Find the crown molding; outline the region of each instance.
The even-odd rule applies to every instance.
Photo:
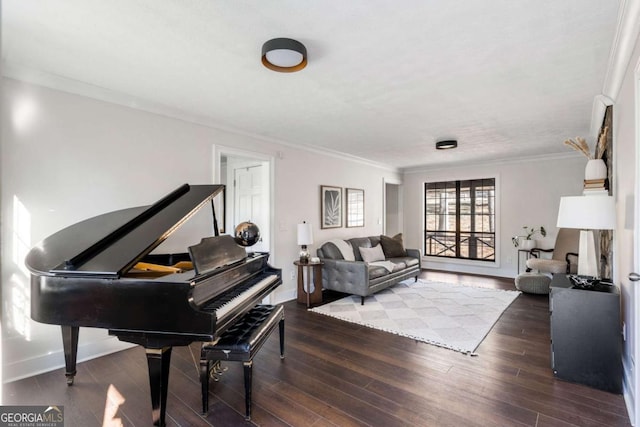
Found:
[[[602,93],[594,98],[591,118],[590,135],[597,140],[603,122],[607,107],[614,104],[623,83],[624,78],[640,32],[640,0],[621,0],[614,39],[611,46],[606,73],[603,84]]]
[[[321,149],[264,136],[223,125],[209,117],[186,112],[177,108],[143,99],[109,89],[38,70],[33,69],[29,67],[3,60],[1,64],[1,72],[4,77],[58,91],[91,98],[100,101],[118,105],[175,119],[246,137],[267,143],[280,145],[300,150],[332,157],[357,163],[395,173],[400,173],[400,169],[390,165],[372,161],[364,158],[325,148]]]
[[[614,104],[613,100],[612,100],[604,95],[597,95],[594,99],[592,109],[590,132],[590,136],[597,141],[604,119],[606,112],[607,107]]]
[[[405,168],[401,168],[401,174],[409,174],[429,172],[443,170],[447,170],[453,168],[475,166],[493,166],[508,165],[538,161],[544,161],[570,159],[583,158],[585,157],[577,152],[569,151],[571,152],[529,156],[516,159],[499,159],[483,161],[471,160],[453,163],[449,163],[445,165],[419,166]]]
[[[616,31],[610,52],[607,70],[603,85],[602,95],[615,102],[617,98],[622,85],[627,68],[640,33],[640,0],[622,0],[619,11]]]

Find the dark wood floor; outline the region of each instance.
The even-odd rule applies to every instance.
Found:
[[[278,334],[274,333],[254,360],[253,417],[251,424],[244,421],[244,396],[241,363],[231,363],[220,381],[211,385],[209,415],[200,416],[200,389],[196,364],[199,354],[197,345],[174,349],[171,369],[167,416],[169,426],[235,426],[240,425],[285,426],[629,426],[629,422],[622,396],[554,379],[550,370],[548,297],[522,294],[507,310],[477,350],[478,356],[473,357],[312,313],[294,302],[286,302],[286,360],[279,360]],[[125,426],[147,426],[152,423],[145,355],[141,348],[135,348],[79,364],[75,385],[67,388],[62,369],[4,385],[4,404],[64,405],[67,427],[102,426],[105,411],[112,409],[119,393],[124,400],[115,413]],[[513,280],[423,271],[423,278],[513,290]]]

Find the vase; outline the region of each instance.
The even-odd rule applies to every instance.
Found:
[[[536,247],[537,241],[534,239],[523,239],[521,242],[521,248],[526,250],[530,250],[535,247]]]
[[[592,159],[587,162],[585,169],[585,180],[595,180],[606,179],[607,175],[607,168],[604,160],[600,159]]]

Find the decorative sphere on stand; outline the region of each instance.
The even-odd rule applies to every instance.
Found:
[[[241,223],[236,226],[235,231],[234,239],[237,244],[241,246],[251,246],[258,242],[260,238],[260,231],[257,225],[248,221],[246,221]]]

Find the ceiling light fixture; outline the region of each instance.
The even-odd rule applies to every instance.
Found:
[[[275,38],[264,43],[262,49],[262,62],[264,66],[274,71],[283,72],[295,72],[301,70],[307,66],[307,52],[305,46],[301,43],[295,40],[287,38]]]
[[[442,141],[436,142],[436,149],[440,150],[456,148],[457,146],[457,141],[455,140],[444,140],[446,141]]]

